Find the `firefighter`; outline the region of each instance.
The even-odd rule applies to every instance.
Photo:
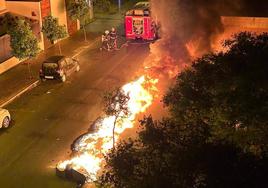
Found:
[[[116,30],[113,26],[110,32],[110,39],[111,45],[110,45],[112,49],[116,49],[117,50],[118,49],[117,42],[117,35]]]
[[[154,39],[158,39],[158,30],[157,32],[158,28],[157,30],[157,25],[154,20],[153,22],[152,20],[151,27],[151,31],[154,35]]]
[[[111,48],[109,42],[110,44],[110,34],[109,36],[110,32],[107,30],[103,33],[102,38],[102,45],[100,49],[101,50],[106,49],[104,50],[110,51]]]

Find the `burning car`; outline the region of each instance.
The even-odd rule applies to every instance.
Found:
[[[115,116],[105,116],[97,119],[92,123],[88,132],[84,134],[79,137],[73,142],[71,146],[72,152],[70,158],[64,161],[60,161],[56,167],[56,174],[61,177],[63,177],[76,182],[80,184],[83,183],[92,182],[96,181],[98,176],[102,169],[105,164],[104,155],[108,153],[113,147],[113,136],[112,132],[115,119]],[[142,76],[136,80],[125,85],[122,88],[124,92],[129,94],[130,99],[128,102],[128,107],[130,111],[130,115],[124,118],[118,122],[115,128],[115,144],[119,139],[119,135],[129,128],[133,128],[135,120],[138,114],[145,111],[152,103],[153,99],[153,94],[156,91],[155,84],[159,81],[155,79],[145,78],[145,76]]]
[[[80,136],[73,142],[71,146],[71,150],[74,152],[80,152],[86,149],[87,143],[88,142],[90,142],[90,137],[92,137],[92,134],[96,133],[100,128],[102,125],[104,118],[105,117],[99,117],[91,124],[89,130],[88,128],[88,133],[86,133]],[[90,135],[88,134],[91,133]]]

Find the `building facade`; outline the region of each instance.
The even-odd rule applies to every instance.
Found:
[[[1,20],[1,15],[8,13],[19,16],[19,17],[23,17],[28,21],[30,21],[34,34],[36,35],[39,41],[39,45],[42,50],[49,48],[52,44],[46,38],[41,31],[43,19],[47,16],[50,15],[59,19],[59,24],[65,26],[67,31],[69,35],[72,35],[80,29],[79,21],[74,21],[69,18],[66,9],[66,0],[0,0],[0,22]],[[9,36],[6,34],[0,31],[0,49],[4,49],[0,53],[0,74],[6,70],[10,68],[19,63],[19,60],[13,57],[9,57],[11,53],[8,53],[12,50],[9,47]],[[90,17],[93,17],[93,9],[91,1],[88,1],[90,5]],[[1,28],[1,21],[0,26]]]
[[[216,35],[215,39],[214,40],[213,49],[220,50],[222,50],[222,42],[227,39],[232,37],[234,34],[245,31],[254,33],[259,34],[264,32],[268,33],[268,17],[247,17],[229,16],[221,16],[221,21],[223,28],[224,29],[222,33]]]

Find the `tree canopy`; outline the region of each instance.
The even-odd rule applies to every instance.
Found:
[[[85,27],[87,18],[88,18],[89,14],[89,5],[87,1],[85,0],[69,0],[67,3],[67,10],[68,14],[71,18],[73,20],[79,20],[81,25],[83,26],[83,29],[85,41],[87,41],[87,36]]]
[[[211,130],[212,135],[209,139],[226,139],[231,142],[239,145],[244,149],[257,153],[268,152],[268,129],[267,125],[268,119],[268,82],[268,33],[257,35],[245,32],[236,34],[232,39],[226,41],[224,45],[227,51],[216,54],[210,54],[196,60],[193,64],[191,68],[178,75],[176,84],[169,91],[164,100],[167,106],[169,106],[174,117],[190,124],[194,122],[200,121],[208,125]]]
[[[50,16],[45,17],[43,22],[42,31],[44,34],[48,39],[51,43],[55,43],[54,42],[67,36],[67,32],[65,26],[63,26],[59,25],[59,23],[58,18],[52,17],[54,16],[48,15]]]
[[[87,1],[85,0],[69,0],[67,6],[67,10],[68,14],[73,20],[77,20],[78,19],[82,25],[84,25],[87,17],[88,17],[89,11],[89,6]]]
[[[22,19],[19,19],[12,23],[14,24],[9,25],[8,30],[8,34],[10,35],[11,39],[10,41],[12,50],[12,54],[16,57],[20,59],[30,58],[35,57],[38,53],[39,52],[38,41],[35,35],[34,35],[32,31],[29,23]]]
[[[106,157],[106,165],[102,175],[98,182],[100,187],[135,188],[147,188],[180,187],[184,188],[203,187],[220,188],[233,187],[264,188],[266,185],[268,162],[267,158],[259,158],[251,153],[245,153],[239,148],[229,143],[219,142],[209,143],[205,141],[208,133],[206,128],[193,129],[189,126],[184,124],[179,124],[175,121],[168,119],[159,122],[153,121],[152,117],[146,117],[141,123],[144,130],[139,133],[139,138],[135,140],[130,140],[122,142],[117,145],[116,149],[111,151]]]
[[[249,33],[240,33],[224,43],[226,50],[216,54],[208,54],[193,62],[192,66],[178,75],[175,85],[171,87],[164,99],[165,104],[170,108],[171,116],[160,121],[154,121],[151,116],[145,118],[140,122],[141,128],[137,139],[133,140],[122,141],[109,153],[105,156],[106,165],[97,183],[100,187],[137,188],[135,187],[145,188],[150,187],[155,188],[170,187],[193,188],[211,187],[224,188],[228,187],[263,188],[267,187],[268,169],[267,140],[267,99],[268,90],[267,86],[268,34],[257,35]]]

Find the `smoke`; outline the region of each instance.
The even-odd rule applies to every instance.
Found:
[[[268,1],[266,0],[256,0],[258,1],[250,0],[240,0],[240,2],[238,5],[237,3],[236,12],[234,13],[238,13],[235,15],[242,16],[260,17],[267,17],[268,15],[268,8],[267,10],[268,5]]]
[[[150,68],[150,70],[154,69],[154,72],[161,72],[168,75],[170,77],[174,77],[181,70],[185,68],[192,60],[202,56],[206,53],[213,51],[212,45],[216,40],[217,38],[224,30],[221,20],[221,16],[247,16],[263,16],[268,15],[267,7],[268,5],[268,0],[258,0],[258,2],[251,0],[150,0],[152,14],[154,18],[160,25],[161,31],[160,33],[161,39],[150,45],[151,54],[145,64],[145,66]]]
[[[195,58],[199,57],[205,53],[210,52],[212,49],[211,45],[214,38],[217,34],[223,32],[223,27],[221,23],[221,11],[223,8],[229,11],[238,6],[237,1],[234,2],[225,0],[223,4],[216,0],[151,0],[151,10],[154,18],[160,24],[161,32],[161,39],[155,43],[150,45],[151,51],[150,60],[146,62],[150,64],[149,67],[156,66],[164,70],[171,69],[175,72],[180,70]]]
[[[179,58],[183,55],[186,57],[185,55],[192,56],[196,57],[202,54],[211,50],[211,41],[214,35],[218,33],[223,31],[220,16],[220,10],[222,7],[222,3],[219,3],[219,1],[211,0],[151,0],[151,4],[153,16],[161,23],[161,30],[163,41],[161,41],[166,50],[166,47],[170,48],[172,57]],[[228,7],[234,6],[233,3],[228,3]],[[224,4],[226,6],[227,0]]]

